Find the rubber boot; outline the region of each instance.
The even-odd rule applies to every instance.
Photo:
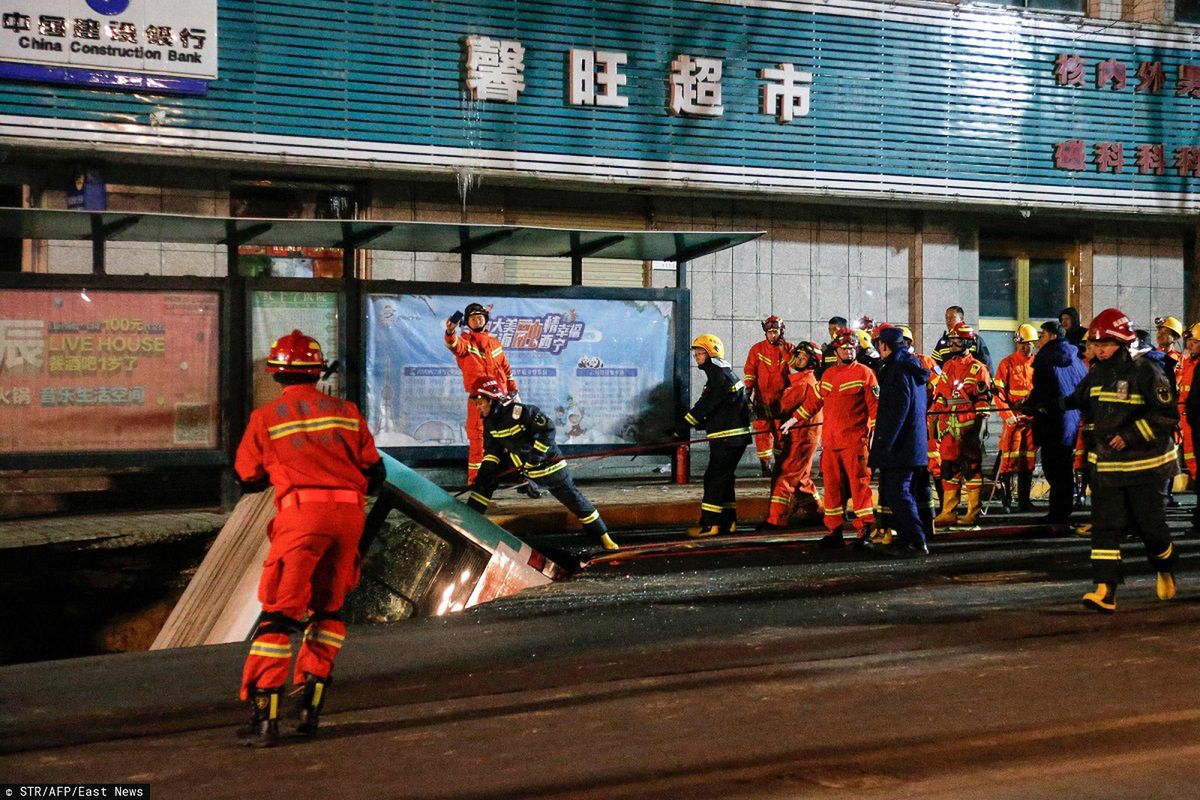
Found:
[[[613,540],[607,532],[602,534],[600,538],[601,543],[605,550],[611,551],[615,551],[619,549],[619,545]]]
[[[1176,585],[1173,573],[1169,572],[1158,572],[1156,584],[1157,595],[1160,600],[1170,600],[1174,598],[1176,594]]]
[[[839,526],[818,541],[818,547],[825,548],[839,548],[844,545],[843,528]]]
[[[941,526],[950,526],[958,524],[958,517],[956,511],[960,497],[960,490],[958,486],[953,485],[943,487],[943,505],[941,513],[934,520],[934,524]]]
[[[331,681],[327,678],[323,679],[306,674],[306,678],[298,709],[299,713],[299,723],[296,730],[299,735],[311,737],[316,734],[319,724],[319,716],[324,703],[328,686]]]
[[[762,477],[767,477],[769,478],[773,476],[774,468],[772,460],[768,458],[769,459],[760,459],[760,473]]]
[[[999,477],[1000,483],[999,492],[1001,496],[1001,505],[1003,513],[1007,514],[1013,511],[1014,490],[1013,485],[1013,478],[1012,474],[1007,474]]]
[[[1116,609],[1116,603],[1115,598],[1116,588],[1114,584],[1098,583],[1093,591],[1085,594],[1082,598],[1083,605],[1090,609],[1107,613],[1114,613]]]
[[[692,538],[700,538],[718,535],[721,531],[720,527],[716,524],[713,524],[687,530],[687,535]]]
[[[1018,498],[1017,511],[1022,512],[1028,512],[1034,510],[1031,501],[1032,472],[1022,472],[1017,474],[1017,492]]]
[[[249,700],[251,712],[251,718],[248,724],[238,729],[237,734],[245,745],[263,748],[276,746],[279,738],[279,710],[281,691],[278,687],[271,690],[260,690],[256,689],[252,692]]]
[[[958,521],[960,525],[971,527],[976,525],[981,511],[981,503],[982,487],[974,487],[966,490],[967,512]]]

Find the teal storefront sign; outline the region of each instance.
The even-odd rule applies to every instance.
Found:
[[[219,5],[221,74],[204,97],[174,97],[0,82],[0,135],[11,141],[82,141],[155,152],[409,170],[535,175],[544,179],[858,198],[1048,206],[1176,213],[1195,210],[1200,176],[1200,56],[1191,35],[1074,17],[920,2],[625,2],[591,0],[331,3],[314,0],[222,0]]]

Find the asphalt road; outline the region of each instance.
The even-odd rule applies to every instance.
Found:
[[[829,554],[806,545],[622,562],[587,570],[574,580],[449,617],[352,631],[319,739],[262,751],[238,747],[231,734],[242,713],[228,698],[236,685],[241,646],[0,668],[0,749],[0,774],[5,781],[150,783],[154,798],[272,797],[401,798],[908,798],[1192,798],[1200,794],[1200,625],[1200,546],[1178,539],[1183,558],[1178,599],[1161,603],[1138,544],[1125,546],[1130,579],[1118,595],[1119,613],[1106,617],[1082,609],[1077,600],[1087,588],[1087,540],[1063,538],[941,543],[929,559],[895,562],[846,551]]]

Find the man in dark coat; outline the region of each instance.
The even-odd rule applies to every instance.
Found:
[[[1033,366],[1033,384],[1030,394],[1023,407],[1031,412],[1034,442],[1041,449],[1043,470],[1050,487],[1050,509],[1043,521],[1057,524],[1069,522],[1074,488],[1073,450],[1080,423],[1079,410],[1062,410],[1059,400],[1072,394],[1087,374],[1087,368],[1076,347],[1065,338],[1065,332],[1060,322],[1043,323]]]
[[[1059,321],[1064,331],[1063,338],[1076,347],[1082,355],[1085,348],[1085,340],[1087,329],[1081,326],[1079,311],[1074,307],[1066,307],[1059,312]]]
[[[929,374],[905,344],[900,328],[886,328],[880,333],[879,346],[883,359],[879,374],[879,400],[875,434],[868,461],[870,468],[880,470],[880,503],[889,513],[892,524],[897,532],[896,545],[901,554],[923,555],[928,553],[918,503],[927,509],[930,503],[926,427],[927,399],[926,384]]]

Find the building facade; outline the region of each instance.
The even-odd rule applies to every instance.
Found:
[[[718,333],[739,362],[770,313],[786,319],[789,338],[825,339],[825,320],[832,315],[909,323],[926,350],[937,340],[947,305],[962,305],[1001,356],[1017,323],[1053,318],[1067,304],[1090,314],[1113,304],[1147,327],[1157,314],[1197,318],[1190,300],[1200,179],[1200,29],[1189,25],[1197,10],[1185,1],[1031,0],[998,4],[867,0],[682,0],[670,3],[581,0],[505,4],[403,0],[331,5],[313,0],[195,0],[213,22],[160,24],[180,3],[94,3],[78,18],[49,13],[41,3],[15,2],[0,31],[0,123],[0,205],[239,216],[360,218],[656,230],[764,230],[758,241],[691,262],[692,331]],[[106,261],[110,274],[220,277],[228,270],[224,247],[113,242]],[[461,278],[457,255],[376,252],[359,259],[361,277],[454,282]],[[8,247],[4,267],[31,272],[85,273],[93,269],[90,243],[42,240]],[[478,257],[472,269],[475,282],[569,284],[569,265],[560,260]],[[584,285],[669,286],[677,276],[671,263],[584,261]],[[281,275],[340,275],[336,254],[246,250],[246,262]]]

